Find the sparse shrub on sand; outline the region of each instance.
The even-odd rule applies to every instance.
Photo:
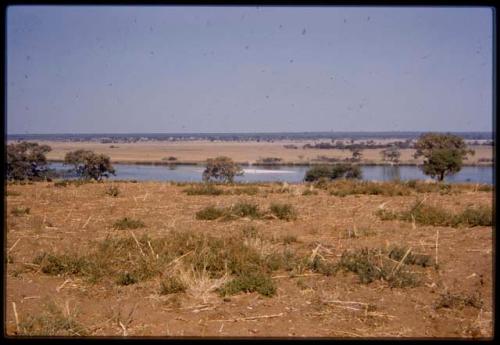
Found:
[[[178,278],[175,276],[169,276],[161,281],[160,284],[160,289],[159,293],[162,295],[185,292],[187,288],[185,284]]]
[[[274,282],[269,275],[259,272],[254,272],[247,275],[242,275],[235,278],[231,280],[222,286],[219,290],[219,294],[222,296],[231,295],[235,294],[239,292],[257,292],[262,295],[268,297],[272,297],[276,292],[276,286]]]
[[[434,308],[437,309],[447,308],[452,309],[462,309],[466,306],[468,306],[479,309],[483,307],[483,301],[480,295],[477,293],[469,295],[464,294],[452,293],[448,291],[441,294],[434,304]]]
[[[212,206],[207,206],[201,210],[196,213],[196,219],[201,220],[213,220],[218,219],[225,215],[226,213],[224,209],[223,208],[219,208]]]

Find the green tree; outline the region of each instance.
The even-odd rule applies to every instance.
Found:
[[[384,161],[388,161],[395,164],[399,163],[399,161],[401,154],[397,146],[396,145],[392,145],[389,147],[381,151],[381,154]]]
[[[81,178],[86,179],[91,179],[100,180],[104,177],[108,178],[110,174],[115,175],[115,170],[111,164],[109,156],[102,154],[97,154],[92,151],[80,149],[75,151],[68,152],[65,157],[64,162],[65,165],[71,165],[75,166],[72,170]]]
[[[9,180],[39,180],[47,177],[49,171],[47,166],[48,164],[45,154],[51,151],[51,147],[47,145],[39,145],[38,143],[30,142],[21,142],[7,145],[6,174],[6,178]]]
[[[462,167],[464,159],[467,159],[467,154],[474,155],[474,151],[467,148],[466,144],[462,138],[456,135],[448,134],[426,133],[419,138],[415,145],[416,151],[414,155],[415,158],[424,156],[424,163],[422,169],[425,174],[437,179],[439,181],[443,181],[444,177],[459,172]]]
[[[206,167],[202,175],[204,181],[208,182],[212,179],[232,183],[235,176],[242,176],[243,174],[241,167],[236,164],[231,158],[223,156],[208,159]]]

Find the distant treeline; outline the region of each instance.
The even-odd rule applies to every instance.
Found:
[[[363,140],[364,139],[381,139],[388,138],[402,140],[411,140],[416,139],[425,132],[289,132],[284,132],[280,133],[162,133],[136,133],[120,134],[112,133],[90,134],[7,134],[7,140],[39,140],[62,141],[92,141],[104,143],[115,143],[149,141],[179,141],[198,140],[221,141],[261,141],[270,142],[284,140],[303,140],[326,139],[334,140],[343,139]],[[492,132],[450,132],[467,140],[493,140]]]

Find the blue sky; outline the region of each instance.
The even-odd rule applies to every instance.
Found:
[[[117,6],[113,7],[55,6],[10,6],[7,13],[7,130],[8,134],[37,133],[219,132],[342,131],[492,131],[492,10],[488,8],[306,7],[179,7]]]

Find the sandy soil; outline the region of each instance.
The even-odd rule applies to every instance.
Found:
[[[87,149],[106,154],[110,156],[113,162],[165,162],[166,158],[172,156],[177,158],[178,162],[191,163],[205,162],[207,158],[211,158],[222,155],[230,157],[238,163],[254,163],[260,159],[268,157],[278,157],[283,159],[283,163],[305,164],[321,156],[343,159],[352,157],[350,150],[308,149],[301,149],[304,144],[314,142],[287,142],[283,141],[270,143],[266,142],[220,142],[198,141],[172,142],[152,142],[105,144],[90,142],[53,142],[42,142],[51,146],[53,150],[46,155],[49,160],[62,160],[67,152],[78,149]],[[480,158],[492,159],[492,146],[471,146],[477,153],[464,162],[467,164],[477,164]],[[377,164],[382,162],[380,149],[367,149],[362,151],[362,163]],[[416,164],[422,162],[422,159],[414,160],[413,155],[415,151],[411,149],[403,149],[401,153],[401,164]],[[294,144],[300,149],[284,149],[285,144]]]
[[[382,221],[374,214],[381,204],[390,209],[403,209],[414,203],[418,195],[388,197],[376,195],[351,195],[337,198],[320,189],[317,195],[300,195],[305,185],[293,185],[287,193],[270,193],[278,185],[260,185],[258,195],[190,196],[183,192],[184,187],[166,183],[115,183],[121,192],[116,198],[104,194],[109,183],[94,183],[78,186],[56,187],[51,183],[38,183],[30,185],[9,185],[6,207],[6,245],[9,258],[6,273],[6,328],[9,335],[16,334],[16,316],[13,309],[15,304],[18,323],[44,311],[48,302],[53,302],[83,325],[93,336],[163,336],[268,337],[489,337],[493,336],[492,273],[492,227],[459,228],[422,226],[400,221]],[[439,268],[429,267],[420,269],[423,285],[409,288],[391,288],[382,280],[363,285],[353,273],[338,273],[333,276],[307,274],[293,278],[285,272],[275,272],[274,278],[278,288],[276,297],[265,297],[255,293],[241,293],[225,299],[213,292],[200,295],[190,291],[167,296],[159,296],[157,279],[153,279],[126,286],[109,283],[90,284],[75,276],[52,276],[42,273],[32,260],[42,251],[64,254],[88,252],[94,240],[147,234],[154,238],[163,236],[170,230],[200,232],[222,237],[241,231],[242,227],[251,224],[271,238],[295,236],[298,241],[287,245],[310,254],[321,243],[323,254],[337,259],[344,250],[363,247],[378,248],[395,244],[410,246],[414,251],[436,257],[436,238],[437,234]],[[229,205],[239,200],[254,201],[264,208],[274,201],[288,202],[298,210],[298,219],[290,222],[277,219],[239,219],[227,222],[195,220],[195,212],[208,205]],[[426,193],[426,202],[459,211],[471,204],[492,205],[492,193],[468,190],[455,194]],[[479,292],[483,307],[434,308],[436,301],[447,291],[454,294],[469,295]],[[113,222],[124,216],[144,220],[146,228],[129,231],[113,229]],[[11,213],[12,208],[21,206],[30,208],[29,214],[16,216]],[[346,235],[355,225],[361,236],[353,238]],[[280,241],[273,244],[280,250],[286,245]]]

